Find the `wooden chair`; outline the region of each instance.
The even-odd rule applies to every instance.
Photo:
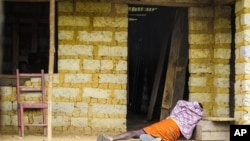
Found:
[[[41,73],[20,73],[18,68],[17,70],[16,68],[16,83],[17,109],[18,115],[17,113],[18,119],[18,127],[19,135],[23,137],[24,137],[24,127],[27,126],[38,126],[43,127],[43,131],[44,135],[47,135],[47,124],[46,113],[48,106],[45,100],[45,81],[44,70],[41,70]],[[25,124],[24,119],[24,115],[25,109],[34,109],[41,110],[42,116],[42,121],[39,123]],[[23,80],[25,78],[29,80],[34,78],[39,79],[39,86],[26,86],[22,84],[21,85],[21,80]],[[24,101],[21,97],[26,95],[27,96],[26,94],[30,94],[28,93],[39,95],[39,100],[29,101]],[[34,98],[29,98],[32,99]]]

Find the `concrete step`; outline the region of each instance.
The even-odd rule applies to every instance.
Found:
[[[230,124],[235,121],[234,120],[233,118],[225,117],[206,117],[201,120],[196,127],[195,132],[194,130],[194,135],[192,139],[199,141],[229,141],[230,131]]]

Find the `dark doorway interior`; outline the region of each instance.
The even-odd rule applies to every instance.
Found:
[[[176,11],[180,8],[168,7],[156,7],[140,6],[130,5],[129,8],[128,49],[128,76],[129,74],[128,83],[128,107],[127,124],[128,130],[139,128],[156,121],[160,119],[162,99],[166,77],[166,73],[168,65],[169,55],[171,41],[172,31],[174,26],[176,15]],[[155,91],[155,81],[158,76],[157,94],[156,101],[154,107],[152,120],[148,121],[147,116],[150,104],[151,99],[152,91]],[[184,95],[183,99],[187,99],[187,95]]]

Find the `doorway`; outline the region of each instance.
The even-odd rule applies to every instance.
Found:
[[[162,102],[166,87],[165,81],[167,76],[167,71],[171,71],[169,63],[171,60],[169,57],[173,50],[178,50],[173,43],[173,38],[176,39],[176,34],[174,38],[173,34],[176,23],[176,19],[178,16],[178,11],[184,11],[184,17],[187,17],[187,8],[163,7],[143,6],[129,5],[128,44],[128,105],[127,124],[128,130],[137,129],[160,120],[161,116]],[[186,77],[188,77],[187,68],[188,53],[186,52],[185,64],[182,66],[185,70],[183,79],[184,83],[182,86],[183,91],[179,96],[168,97],[168,101],[174,102],[175,97],[178,99],[188,99],[188,96],[183,94],[188,93]],[[187,31],[183,32],[185,40],[187,43]],[[187,25],[187,18],[181,22]],[[187,50],[187,45],[184,46]],[[177,63],[176,67],[178,66],[178,62],[174,62]]]

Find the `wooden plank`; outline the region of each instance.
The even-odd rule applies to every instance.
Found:
[[[176,60],[177,60],[179,55],[178,54],[179,46],[173,46],[176,44],[173,39],[176,38],[176,30],[178,30],[177,23],[175,23],[175,26],[173,32],[171,44],[170,48],[169,59],[167,71],[166,79],[165,83],[164,92],[162,100],[162,106],[160,119],[161,118],[162,120],[165,116],[165,114],[169,115],[171,108],[170,110],[172,103],[172,94],[174,93],[174,89],[175,81],[174,83],[175,77],[175,66]],[[176,17],[178,18],[177,15]],[[164,112],[164,116],[163,114]]]
[[[160,82],[163,71],[163,66],[165,62],[164,58],[165,58],[167,47],[168,46],[162,46],[161,51],[160,57],[159,60],[157,67],[156,74],[155,72],[155,77],[153,85],[153,89],[151,95],[150,101],[149,108],[147,116],[147,120],[151,120],[152,118],[152,117],[154,110],[155,104],[157,97],[159,89]]]
[[[169,115],[172,107],[173,107],[178,99],[182,99],[185,85],[186,68],[188,56],[187,49],[188,51],[188,46],[184,44],[187,42],[187,30],[187,27],[184,26],[187,25],[187,9],[185,8],[179,8],[177,11],[175,25],[173,31],[171,45],[168,65],[164,90],[162,101],[161,115],[160,118],[162,119]]]
[[[159,59],[157,66],[155,74],[154,81],[152,89],[150,101],[148,110],[147,119],[147,120],[151,120],[153,116],[156,103],[157,99],[158,98],[160,97],[161,99],[162,94],[159,94],[160,86],[161,82],[163,78],[162,77],[165,72],[163,72],[165,65],[165,63],[168,61],[164,60],[168,57],[166,57],[169,53],[169,48],[171,37],[172,31],[174,26],[174,22],[176,11],[176,9],[172,9],[168,11],[168,20],[169,22],[165,25],[164,32],[166,32],[166,33],[162,35],[163,41],[161,41],[161,47]]]
[[[180,9],[178,14],[180,18],[178,24],[179,22],[179,29],[180,29],[177,34],[178,34],[177,38],[179,46],[178,61],[177,59],[176,67],[175,72],[176,70],[175,83],[177,85],[174,85],[174,91],[172,99],[172,103],[171,107],[173,107],[176,105],[177,101],[184,98],[184,92],[186,81],[186,76],[188,60],[188,49],[189,51],[188,44],[188,24],[184,22],[188,21],[187,12],[188,12],[187,9]],[[177,46],[176,44],[175,48]]]

